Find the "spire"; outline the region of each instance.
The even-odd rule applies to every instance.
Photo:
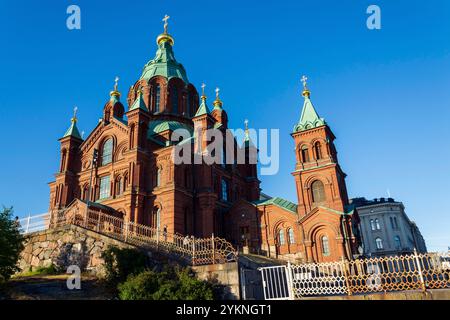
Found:
[[[217,87],[215,90],[216,94],[216,98],[213,103],[214,107],[214,109],[217,109],[222,110],[223,103],[222,102],[220,99],[219,95],[220,91],[220,88]]]
[[[313,105],[310,99],[310,92],[307,86],[307,76],[302,76],[301,80],[303,84],[303,89],[302,94],[304,98],[304,104],[302,110],[301,116],[299,121],[294,127],[294,132],[304,131],[310,129],[321,126],[327,124],[323,118],[320,118]]]
[[[252,141],[251,140],[249,131],[248,126],[248,122],[250,122],[246,119],[244,122],[245,126],[244,141],[244,147],[254,147],[254,145]]]
[[[110,100],[113,101],[119,101],[121,94],[118,90],[118,82],[120,78],[117,76],[116,75],[115,80],[114,90],[110,92]]]
[[[66,132],[63,137],[63,138],[68,137],[73,137],[82,140],[82,138],[78,129],[76,125],[77,119],[76,115],[78,107],[74,107],[74,114],[72,118],[71,119],[71,125]]]
[[[137,109],[139,109],[143,110],[148,111],[148,109],[143,99],[142,94],[142,90],[140,87],[138,91],[138,96],[135,100],[132,105],[129,109],[129,111]]]
[[[201,103],[195,115],[195,117],[210,113],[210,111],[206,103],[206,100],[207,98],[205,94],[205,87],[207,86],[203,83],[201,87],[202,87],[202,90]]]

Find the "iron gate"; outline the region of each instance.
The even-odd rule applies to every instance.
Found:
[[[275,266],[259,268],[258,270],[261,272],[264,297],[265,300],[292,300],[294,299],[292,287],[292,274],[289,263],[288,266]]]

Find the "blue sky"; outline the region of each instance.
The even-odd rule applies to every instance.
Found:
[[[341,164],[347,175],[349,196],[386,197],[388,188],[393,198],[404,202],[408,215],[417,222],[431,250],[443,250],[450,246],[450,210],[447,202],[450,197],[450,128],[448,121],[450,114],[450,2],[445,0],[421,1],[392,0],[290,1],[91,1],[1,1],[0,6],[0,34],[2,46],[0,53],[0,144],[2,152],[0,159],[0,205],[13,205],[17,214],[39,213],[47,211],[49,194],[47,183],[52,180],[59,163],[58,139],[68,127],[74,104],[79,108],[79,128],[87,133],[92,130],[101,114],[116,75],[120,76],[120,87],[123,93],[139,78],[143,65],[153,57],[156,49],[155,38],[162,30],[161,18],[167,13],[171,16],[169,31],[175,37],[175,57],[186,66],[189,79],[197,88],[205,81],[210,98],[216,85],[221,88],[221,96],[230,119],[230,128],[241,127],[246,117],[254,128],[280,128],[281,171],[276,175],[262,177],[263,192],[296,201],[294,180],[290,173],[294,167],[293,141],[289,134],[300,115],[302,103],[300,75],[308,74],[312,101],[334,131]],[[371,4],[379,4],[382,14],[382,29],[374,32],[366,28],[366,8]],[[66,9],[71,3],[81,7],[81,30],[66,29]]]

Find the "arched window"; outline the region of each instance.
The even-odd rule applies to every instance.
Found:
[[[161,216],[161,210],[160,208],[155,206],[153,209],[152,214],[151,220],[150,222],[150,226],[155,229],[160,228]]]
[[[162,169],[160,168],[157,169],[156,178],[156,185],[157,187],[161,186],[161,183]]]
[[[301,152],[301,161],[305,163],[308,162],[309,162],[309,154],[307,146],[302,146],[301,150],[300,154]]]
[[[177,114],[178,112],[179,101],[178,98],[178,90],[176,86],[172,86],[171,89],[171,95],[172,109],[172,113],[173,113]]]
[[[102,150],[102,159],[101,163],[102,165],[106,165],[112,162],[113,143],[113,139],[109,139],[104,142]]]
[[[285,237],[284,230],[280,230],[279,233],[279,243],[280,245],[284,245],[285,243]]]
[[[372,218],[370,221],[371,229],[373,231],[377,230],[376,229],[375,222]]]
[[[381,238],[376,238],[376,248],[380,250],[383,249],[383,242]]]
[[[155,88],[155,101],[154,112],[156,113],[160,111],[160,99],[161,91],[160,86],[158,83]]]
[[[224,201],[228,201],[228,184],[226,180],[224,179],[223,178],[221,182],[222,194],[222,200]]]
[[[375,219],[376,229],[379,230],[381,229],[379,221],[379,219]]]
[[[191,99],[192,101],[191,94],[189,93],[187,93],[186,98],[186,105],[185,109],[186,111],[186,115],[187,117],[191,117]]]
[[[314,148],[315,158],[318,160],[322,158],[321,147],[321,146],[320,142],[316,142],[314,145]]]
[[[65,148],[62,152],[61,163],[60,172],[64,172],[65,171],[66,163],[66,159],[67,151]]]
[[[402,246],[401,244],[401,240],[399,236],[397,234],[394,238],[395,248],[398,250],[400,250]]]
[[[110,197],[111,191],[110,177],[109,175],[100,178],[100,188],[99,199],[101,200]]]
[[[87,201],[88,197],[88,191],[89,187],[87,184],[83,187],[82,196],[82,200],[83,200]]]
[[[311,186],[312,192],[312,197],[313,203],[319,203],[324,202],[326,198],[325,193],[324,187],[323,183],[319,180],[317,180],[313,182]]]
[[[125,173],[124,175],[123,182],[123,186],[122,190],[125,191],[126,191],[128,184],[128,173]]]
[[[115,188],[115,192],[116,196],[121,195],[123,191],[122,179],[123,178],[119,177],[117,179],[116,177]]]
[[[294,232],[292,228],[291,227],[288,231],[289,241],[290,244],[295,244],[295,239]]]
[[[327,236],[323,236],[321,240],[322,244],[322,254],[325,256],[329,256],[330,254],[329,241]]]

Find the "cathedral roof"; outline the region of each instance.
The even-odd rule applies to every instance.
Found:
[[[187,85],[189,82],[185,70],[182,64],[176,61],[173,50],[173,39],[167,34],[163,34],[158,37],[158,47],[155,58],[149,61],[144,67],[141,79],[148,80],[155,76],[163,76],[169,80],[172,78],[181,78]],[[162,37],[165,35],[167,37]]]
[[[148,136],[149,137],[156,135],[168,130],[174,131],[177,129],[185,129],[192,133],[192,129],[189,125],[176,121],[155,120],[149,123]]]
[[[272,204],[291,212],[295,214],[297,214],[297,206],[296,204],[282,198],[278,197],[275,197],[267,199],[259,200],[252,202],[257,206],[264,205],[268,205]]]

